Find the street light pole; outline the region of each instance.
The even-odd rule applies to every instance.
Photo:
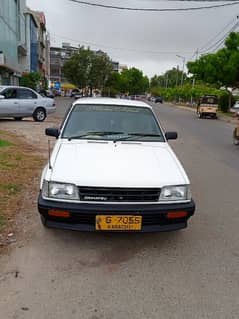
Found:
[[[182,71],[181,82],[181,86],[183,86],[184,76],[184,71],[186,58],[185,57],[180,55],[175,55],[180,58],[181,58],[183,62]]]

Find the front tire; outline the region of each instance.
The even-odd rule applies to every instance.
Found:
[[[38,108],[34,111],[33,116],[34,121],[39,122],[43,122],[45,120],[46,116],[46,111],[42,108]]]

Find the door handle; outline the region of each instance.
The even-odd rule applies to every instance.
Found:
[[[14,102],[14,104],[18,104],[18,102]]]

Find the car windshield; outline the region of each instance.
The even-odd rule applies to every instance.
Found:
[[[146,107],[123,106],[109,105],[89,105],[77,104],[71,112],[63,131],[62,138],[75,139],[81,139],[85,138],[89,139],[106,140],[111,140],[115,141],[120,140],[128,140],[165,142],[165,140],[162,132],[151,110]]]
[[[216,97],[202,97],[201,100],[201,104],[211,104],[213,107],[215,104],[215,107],[218,103],[218,98]]]

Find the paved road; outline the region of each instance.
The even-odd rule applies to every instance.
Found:
[[[0,260],[3,270],[0,275],[0,317],[4,319],[12,318],[37,319],[55,318],[100,319],[146,319],[239,319],[239,219],[238,196],[239,166],[239,149],[232,145],[231,140],[233,125],[214,120],[199,120],[190,112],[161,105],[155,107],[156,112],[166,130],[178,130],[179,139],[171,143],[178,156],[182,161],[192,182],[192,191],[197,204],[197,212],[189,224],[189,228],[179,232],[151,234],[95,234],[43,229],[40,225],[35,207],[30,207],[33,213],[32,224],[34,232],[30,240],[16,248],[9,257],[5,257]],[[15,272],[20,271],[16,279]]]

